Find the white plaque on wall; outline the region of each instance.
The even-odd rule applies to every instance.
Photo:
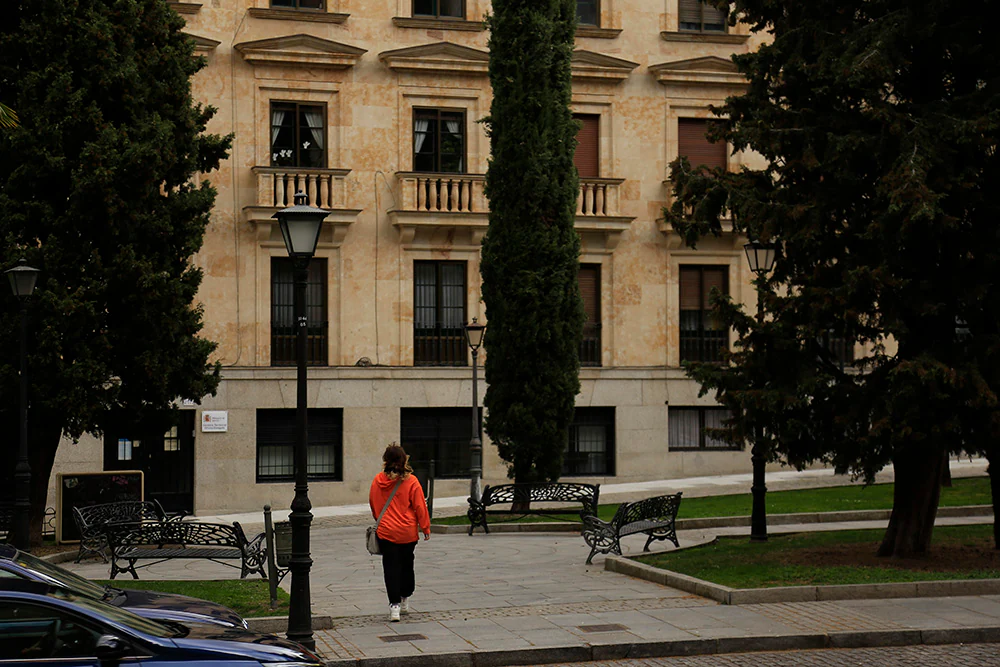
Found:
[[[228,411],[206,411],[202,411],[201,424],[201,432],[226,432],[228,429]]]

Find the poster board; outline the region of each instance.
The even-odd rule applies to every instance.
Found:
[[[79,541],[80,535],[72,515],[72,508],[126,500],[144,500],[144,480],[142,471],[112,471],[77,473],[57,473],[57,543],[74,543]]]

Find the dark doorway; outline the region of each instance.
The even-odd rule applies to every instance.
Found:
[[[193,512],[194,444],[195,410],[178,411],[174,424],[163,430],[157,429],[152,432],[137,427],[111,426],[105,430],[104,470],[140,470],[144,472],[144,499],[159,501],[167,512]]]

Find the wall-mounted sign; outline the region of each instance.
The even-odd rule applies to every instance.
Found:
[[[181,408],[187,408],[196,407],[196,402],[192,399],[182,399],[181,404]]]
[[[228,429],[228,411],[206,411],[202,411],[201,422],[201,432],[226,432]]]

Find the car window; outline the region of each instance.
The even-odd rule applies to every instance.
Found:
[[[118,624],[130,629],[156,637],[165,638],[177,636],[177,630],[156,621],[139,616],[127,610],[87,597],[78,596],[68,592],[53,591],[52,595],[70,600],[87,611],[93,612],[107,620]]]
[[[82,595],[99,599],[104,595],[104,588],[92,582],[63,568],[26,553],[20,552],[13,561],[22,567],[33,571],[54,583],[71,589]]]
[[[74,617],[61,610],[14,600],[0,600],[0,658],[15,659],[36,659],[73,658],[93,656],[100,633],[82,624]]]

